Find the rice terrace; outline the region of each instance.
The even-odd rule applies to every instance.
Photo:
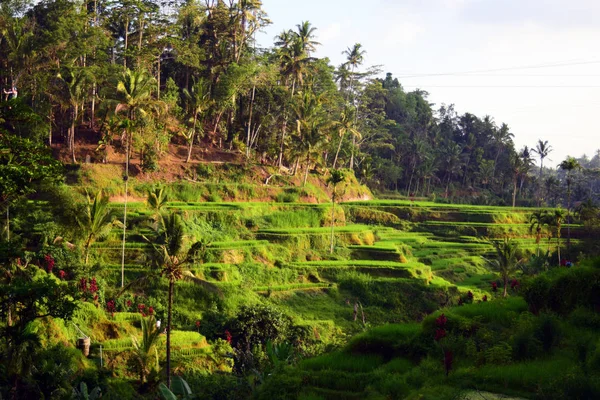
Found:
[[[526,118],[503,112],[527,99],[545,104],[539,95],[505,97],[506,90],[577,91],[588,104],[587,85],[537,82],[548,77],[593,77],[578,51],[586,48],[588,37],[562,61],[551,62],[543,47],[530,63],[522,42],[539,38],[526,23],[518,39],[504,32],[510,51],[485,26],[504,26],[480,14],[484,11],[500,18],[503,11],[490,4],[475,7],[471,1],[392,4],[357,17],[355,0],[280,5],[268,0],[141,1],[6,0],[0,4],[0,361],[0,399],[265,399],[334,400],[357,399],[599,399],[600,387],[600,149],[588,157],[593,136],[581,147],[576,134],[566,138],[529,132],[526,126],[546,129],[550,108],[544,110],[545,120],[529,105]],[[472,55],[468,65],[450,64],[443,49],[410,23],[400,30],[390,16],[410,15],[432,29],[441,15],[455,29],[449,38],[472,36],[472,47],[484,53],[491,42],[506,60],[500,66]],[[586,26],[579,12],[600,16],[600,8],[591,4],[572,14],[572,24]],[[459,107],[496,110],[511,121],[499,123],[486,112],[457,112]],[[582,120],[567,105],[562,115],[577,131]],[[521,17],[544,25],[546,16],[524,8]],[[319,31],[304,15],[335,21]],[[283,28],[276,20],[298,14],[300,22]],[[436,91],[457,98],[457,106],[437,99]],[[364,43],[333,45],[364,33]],[[415,51],[402,70],[396,56]],[[488,84],[478,79],[504,79],[510,76],[516,82]],[[556,44],[575,27],[557,28]],[[425,67],[417,59],[431,56],[438,61]],[[380,32],[384,20],[397,28]],[[466,89],[482,89],[479,95],[465,95]],[[420,77],[442,84],[421,85]],[[358,24],[352,30],[338,19]],[[333,3],[348,8],[332,12]]]

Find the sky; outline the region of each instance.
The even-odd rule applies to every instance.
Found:
[[[355,43],[361,43],[366,52],[363,68],[379,64],[384,73],[391,72],[408,92],[420,88],[430,93],[429,100],[436,110],[441,104],[454,104],[458,113],[470,112],[480,117],[491,115],[498,125],[506,122],[514,135],[516,148],[533,147],[539,139],[548,141],[554,150],[545,161],[545,165],[554,167],[569,155],[592,157],[600,147],[598,116],[600,112],[600,0],[594,0],[267,0],[263,0],[263,8],[273,23],[256,37],[261,47],[271,47],[277,34],[307,20],[315,26],[317,39],[322,44],[314,56],[329,57],[335,67],[344,62],[343,51]]]

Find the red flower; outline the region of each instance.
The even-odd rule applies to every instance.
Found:
[[[44,260],[48,273],[51,273],[55,265],[55,261],[53,257],[49,254],[47,255],[45,255]]]
[[[472,300],[474,296],[472,292],[470,291],[468,291],[467,295],[468,299]]]
[[[484,295],[482,299],[483,302],[487,302],[488,300],[487,295]]]
[[[148,309],[148,313],[149,315],[153,315],[154,314],[154,310],[153,307],[149,307]]]
[[[79,286],[81,291],[85,293],[87,290],[87,279],[85,278],[81,278],[80,281]]]
[[[197,320],[195,323],[196,327],[199,328],[201,323],[200,324],[200,320]]]
[[[497,282],[492,282],[492,290],[493,292],[497,292],[498,291],[498,287]]]
[[[225,330],[225,334],[226,340],[230,345],[232,342],[232,337],[231,333],[227,330]]]
[[[145,305],[143,304],[138,304],[138,311],[143,314],[145,309]]]
[[[98,295],[95,295],[94,297],[94,301],[97,301],[98,299]]]
[[[63,270],[59,270],[59,273],[58,274],[60,279],[65,279],[66,276],[66,272]]]
[[[435,341],[439,341],[443,338],[447,336],[447,332],[443,329],[436,329],[434,340],[435,338]]]
[[[511,282],[511,289],[513,289],[513,290],[519,286],[521,284],[517,281],[519,280],[513,279]]]
[[[443,314],[441,314],[436,320],[435,322],[437,327],[442,328],[444,328],[447,322],[448,321],[446,316]]]
[[[89,289],[90,293],[96,293],[98,290],[97,282],[95,277],[93,277],[90,281]]]
[[[109,300],[106,305],[107,311],[111,313],[114,317],[114,313],[116,310],[116,305],[114,300]]]
[[[131,307],[132,303],[131,300],[127,300],[126,302],[127,308]]]
[[[143,312],[141,313],[142,317],[146,317],[146,314]]]

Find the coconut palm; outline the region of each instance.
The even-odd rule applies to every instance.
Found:
[[[534,152],[539,156],[540,160],[540,181],[542,180],[543,168],[543,162],[546,157],[553,151],[552,146],[549,145],[547,141],[538,140],[538,142],[536,145],[535,149],[531,150]]]
[[[349,90],[350,96],[353,91],[353,87],[355,72],[356,68],[363,63],[366,51],[362,50],[362,45],[359,43],[355,43],[353,47],[348,48],[341,54],[346,56],[346,65],[351,67],[350,75]]]
[[[516,242],[514,242],[508,238],[506,238],[502,241],[493,241],[492,243],[496,251],[496,259],[492,260],[486,260],[492,268],[501,274],[504,286],[503,297],[507,296],[508,281],[511,274],[517,270],[518,264],[517,256],[518,246]]]
[[[188,105],[189,123],[189,129],[183,134],[188,142],[188,152],[186,160],[186,163],[190,162],[192,154],[194,141],[198,134],[202,132],[202,124],[198,124],[199,119],[208,109],[211,103],[209,86],[203,79],[199,79],[192,87],[191,92],[184,88],[183,93]]]
[[[295,143],[296,147],[296,151],[306,157],[305,172],[303,183],[304,187],[307,183],[308,173],[313,157],[317,155],[326,138],[323,133],[327,127],[327,121],[324,115],[322,107],[321,99],[315,95],[312,91],[307,90],[298,98],[294,106],[294,110],[296,117],[296,131],[297,135]]]
[[[162,212],[168,201],[168,196],[164,187],[155,187],[153,191],[148,191],[146,202],[147,206],[153,213],[153,218],[156,223],[163,224],[163,219]]]
[[[71,125],[68,131],[68,147],[71,152],[73,163],[77,162],[75,154],[75,131],[77,122],[79,118],[79,111],[83,104],[87,93],[87,85],[92,80],[91,76],[86,69],[69,69],[65,68],[62,72],[57,75],[58,80],[62,83],[61,95],[59,95],[69,107],[71,116]]]
[[[320,43],[314,40],[315,35],[314,34],[318,28],[313,27],[309,21],[304,21],[296,26],[297,30],[297,36],[304,52],[308,55],[312,52],[316,50],[316,46],[320,45]]]
[[[552,232],[555,236],[557,240],[557,245],[558,265],[562,264],[561,263],[561,259],[560,242],[561,236],[562,224],[564,220],[565,212],[561,209],[555,209],[554,212],[548,214],[547,218],[547,224],[552,227]]]
[[[93,242],[108,235],[113,226],[111,211],[108,207],[109,200],[100,190],[92,199],[88,194],[87,198],[87,202],[83,211],[82,215],[76,218],[78,224],[85,234],[84,253],[85,264],[88,264],[89,256],[89,250]]]
[[[332,169],[335,169],[336,167],[339,154],[343,141],[343,139],[346,134],[350,134],[360,139],[361,135],[355,127],[355,109],[351,107],[346,107],[342,112],[339,120],[334,122],[333,125],[335,129],[338,133],[340,138],[337,150],[333,162]]]
[[[532,233],[535,231],[536,242],[537,246],[537,255],[539,258],[540,249],[540,245],[543,229],[543,228],[548,222],[548,215],[546,211],[541,210],[537,210],[531,214],[530,219],[530,223],[529,232]]]
[[[220,293],[217,287],[207,282],[197,278],[188,270],[187,266],[194,262],[197,252],[204,246],[204,242],[197,242],[186,248],[185,229],[180,217],[176,214],[171,214],[162,218],[163,224],[156,223],[153,227],[154,235],[152,239],[144,238],[152,245],[149,254],[152,265],[168,280],[168,297],[166,339],[166,352],[167,386],[170,387],[171,379],[171,344],[170,340],[172,327],[172,311],[175,282],[184,278],[200,285],[205,289],[216,293]]]
[[[571,195],[572,173],[575,170],[580,170],[582,167],[580,163],[573,157],[569,156],[565,160],[561,162],[559,166],[562,170],[566,171],[567,177],[567,198],[568,196],[567,205],[567,227],[568,237],[567,242],[568,256],[570,257],[571,240],[570,240],[571,208]]]
[[[125,192],[122,247],[121,287],[124,287],[124,273],[127,209],[129,168],[133,130],[142,120],[148,116],[151,110],[160,110],[165,103],[155,101],[152,97],[152,90],[155,83],[154,78],[150,76],[144,71],[132,71],[128,69],[122,74],[116,88],[117,96],[116,100],[118,103],[115,109],[115,114],[125,114],[125,118],[122,124],[124,132],[126,159],[125,173],[123,177],[125,186]]]

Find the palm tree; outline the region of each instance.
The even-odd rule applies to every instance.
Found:
[[[362,50],[362,46],[360,43],[356,43],[352,48],[349,48],[342,53],[342,54],[347,56],[346,64],[351,66],[350,80],[349,87],[349,96],[352,97],[345,100],[351,101],[354,106],[355,100],[354,102],[353,88],[355,72],[356,67],[362,64],[366,51]],[[354,149],[356,145],[356,136],[353,136],[351,156],[350,163],[350,169],[354,169]]]
[[[202,125],[198,126],[198,120],[208,109],[211,103],[209,86],[207,84],[204,80],[200,79],[193,86],[191,92],[183,88],[183,93],[186,99],[189,108],[188,112],[190,116],[189,121],[190,126],[188,130],[184,135],[188,143],[188,154],[185,162],[188,163],[191,159],[194,141],[198,134],[202,132]]]
[[[153,191],[148,191],[146,202],[148,207],[153,213],[154,222],[162,225],[164,222],[162,218],[162,212],[168,201],[168,196],[164,187],[155,187]]]
[[[571,193],[572,173],[575,169],[580,170],[582,167],[580,163],[573,157],[569,156],[558,166],[567,173],[567,194],[568,198],[567,205],[567,223],[568,237],[567,241],[568,257],[572,256],[571,255],[570,251],[571,249],[570,231],[571,217]]]
[[[333,168],[330,172],[331,174],[329,178],[327,179],[327,183],[333,186],[331,200],[332,201],[331,224],[330,252],[333,255],[334,247],[334,238],[335,216],[335,202],[337,198],[337,185],[345,180],[344,172]]]
[[[84,251],[85,264],[88,265],[89,255],[89,250],[92,243],[97,239],[105,237],[109,234],[113,224],[111,221],[111,212],[108,207],[109,199],[100,191],[93,197],[93,201],[88,194],[86,205],[82,216],[76,218],[78,224],[85,234]]]
[[[562,222],[564,221],[564,211],[561,209],[555,209],[553,213],[549,213],[548,216],[547,224],[552,227],[556,236],[557,240],[558,265],[562,264],[561,263],[560,241],[561,237]]]
[[[335,171],[340,150],[342,145],[343,139],[346,134],[350,134],[360,139],[361,135],[355,127],[355,109],[351,107],[346,107],[341,113],[339,121],[335,121],[333,124],[338,133],[340,138],[338,146],[333,163],[332,167]]]
[[[326,128],[327,122],[324,116],[321,101],[313,92],[308,90],[301,94],[295,105],[294,110],[296,115],[297,137],[296,146],[297,152],[306,156],[305,173],[303,183],[304,187],[306,185],[312,157],[318,154],[321,145],[325,139],[323,132]]]
[[[531,233],[535,231],[536,240],[537,248],[537,256],[539,257],[540,248],[540,244],[542,235],[543,228],[548,222],[548,215],[546,211],[541,210],[537,210],[531,214],[530,219],[530,223],[529,232]]]
[[[134,336],[132,336],[132,343],[134,350],[132,351],[133,359],[140,376],[140,384],[143,385],[147,377],[153,369],[158,370],[159,368],[159,361],[156,346],[161,333],[154,317],[151,316],[147,318],[141,318],[142,338],[141,342]]]
[[[302,23],[297,25],[297,36],[304,52],[308,55],[312,52],[316,50],[316,46],[320,45],[320,43],[314,40],[315,35],[314,34],[318,28],[313,27],[309,21],[303,21]]]
[[[124,128],[126,160],[125,173],[123,177],[125,188],[124,215],[123,220],[122,255],[121,282],[121,287],[124,287],[124,273],[125,251],[127,211],[129,167],[133,129],[140,121],[148,115],[150,109],[157,109],[160,104],[152,99],[151,93],[154,86],[154,78],[148,75],[143,71],[132,71],[128,69],[123,74],[117,85],[117,98],[118,104],[115,111],[118,114],[125,111],[126,116],[122,126]]]
[[[167,321],[166,332],[166,352],[167,386],[170,387],[171,381],[171,346],[170,341],[172,325],[172,313],[174,289],[175,282],[184,278],[199,284],[204,288],[213,292],[220,293],[218,288],[211,284],[195,277],[186,267],[194,261],[197,252],[204,246],[204,242],[197,242],[191,245],[187,251],[185,249],[185,233],[184,226],[180,218],[177,214],[172,213],[167,216],[162,218],[163,224],[154,224],[154,235],[153,240],[145,239],[152,245],[150,257],[153,265],[169,282],[168,293]]]
[[[552,148],[548,143],[548,141],[546,141],[538,140],[538,143],[536,144],[536,148],[531,151],[535,152],[539,156],[540,160],[540,181],[542,180],[543,168],[543,162],[546,157],[551,153],[553,149]]]
[[[87,84],[92,79],[86,69],[65,69],[62,74],[60,73],[56,76],[63,85],[63,91],[62,96],[64,100],[69,106],[71,117],[71,125],[68,131],[68,147],[71,151],[73,162],[76,163],[75,148],[75,131],[77,122],[79,118],[79,110],[83,105],[87,91]]]
[[[517,254],[518,246],[516,242],[514,242],[508,238],[506,238],[502,241],[493,241],[492,243],[496,251],[496,259],[492,260],[486,260],[490,266],[501,274],[504,286],[503,297],[507,297],[507,291],[509,276],[516,271],[518,265]]]

